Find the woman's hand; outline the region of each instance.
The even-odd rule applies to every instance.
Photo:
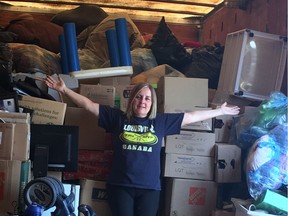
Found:
[[[226,102],[222,104],[220,110],[221,108],[221,110],[224,116],[225,115],[235,115],[239,114],[240,108],[237,106],[227,106],[227,102]]]
[[[62,78],[58,75],[58,81],[56,81],[53,77],[48,75],[44,81],[47,86],[53,89],[58,91],[59,92],[64,93],[66,88],[65,82],[64,82]]]

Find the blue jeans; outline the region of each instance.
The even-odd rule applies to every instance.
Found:
[[[156,190],[142,189],[134,188],[119,186],[111,185],[107,185],[108,202],[112,212],[112,216],[156,216],[159,207],[160,191]]]

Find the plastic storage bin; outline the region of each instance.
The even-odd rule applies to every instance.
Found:
[[[242,30],[228,34],[226,38],[225,47],[221,69],[217,91],[236,96],[261,100],[269,98],[271,92],[280,90],[284,73],[287,53],[287,37],[256,31],[248,29]]]

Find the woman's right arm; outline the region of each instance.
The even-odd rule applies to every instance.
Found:
[[[48,75],[44,81],[47,86],[70,98],[72,102],[76,104],[79,107],[83,108],[88,111],[97,116],[99,115],[99,104],[91,101],[91,100],[84,96],[79,94],[72,90],[68,88],[62,78],[58,75],[58,81],[56,81],[53,77],[49,76]]]

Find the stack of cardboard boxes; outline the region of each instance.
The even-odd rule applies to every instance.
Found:
[[[6,215],[8,211],[9,213],[14,214],[18,212],[18,209],[23,212],[25,208],[23,197],[21,195],[26,184],[30,179],[29,145],[30,127],[30,114],[18,113],[0,112],[0,183],[0,215]]]
[[[11,114],[4,113],[0,115],[6,123],[0,125],[1,138],[3,155],[1,151],[0,173],[4,183],[0,189],[0,210],[13,213],[15,206],[13,201],[22,202],[18,200],[20,184],[21,167],[26,160],[30,168],[29,149],[30,123],[75,125],[79,127],[79,171],[74,173],[63,173],[63,180],[80,180],[81,194],[79,203],[89,204],[97,214],[107,216],[111,215],[107,202],[107,195],[105,186],[111,163],[112,152],[113,154],[111,135],[98,126],[98,119],[83,109],[75,106],[70,101],[58,102],[23,96],[19,102],[20,107],[33,111],[33,115],[16,113]],[[164,215],[195,215],[208,216],[215,209],[217,193],[217,183],[234,182],[240,180],[238,163],[239,155],[239,149],[233,145],[226,144],[230,118],[221,116],[224,126],[220,129],[214,129],[213,118],[182,127],[180,135],[167,136],[163,142],[165,146],[165,154],[163,171],[165,182],[163,186],[163,192],[166,198]],[[211,109],[208,104],[208,80],[204,79],[164,76],[157,82],[158,112],[184,112],[202,109]],[[78,92],[96,102],[125,110],[127,106],[128,99],[133,86],[129,84],[130,79],[123,79],[113,78],[100,79],[100,84],[80,84]],[[29,176],[25,178],[26,184],[30,179],[30,171]],[[227,155],[227,151],[232,152]]]
[[[24,201],[24,196],[27,196],[23,192],[26,185],[29,181],[33,180],[33,176],[31,172],[30,149],[31,124],[46,124],[63,125],[67,104],[60,102],[28,96],[20,96],[18,102],[20,112],[8,112],[0,111],[0,117],[1,121],[0,128],[0,174],[1,178],[0,191],[0,215],[24,215],[26,205]],[[79,201],[80,187],[76,187],[75,202]],[[58,174],[49,172],[48,175],[53,175],[61,179],[61,173]],[[70,185],[64,185],[65,190],[69,194]],[[43,213],[43,215],[49,215],[48,210]]]
[[[106,181],[111,168],[112,156],[113,152],[111,134],[106,133],[104,129],[98,126],[98,118],[81,108],[76,107],[73,103],[68,103],[71,105],[66,108],[65,123],[67,125],[74,125],[79,126],[79,137],[78,172],[63,172],[63,180],[80,180],[81,192],[80,199],[80,203],[84,203],[91,206],[97,215],[102,215],[109,216],[111,213],[107,203]],[[99,84],[94,84],[82,82],[77,90],[82,95],[87,97],[93,101],[101,104],[124,109],[127,103],[128,97],[132,87],[129,84],[130,78],[124,76],[119,78],[101,78]]]
[[[216,193],[217,189],[216,184],[213,180],[214,166],[214,152],[215,136],[213,129],[212,119],[183,126],[179,135],[167,136],[165,140],[165,161],[164,166],[165,188],[163,188],[165,195],[165,215],[195,215],[208,216],[215,206],[216,200]],[[208,79],[164,77],[159,80],[157,87],[158,103],[160,112],[186,112],[203,109],[210,109],[208,106]]]
[[[182,127],[180,135],[173,135],[165,137],[165,153],[164,166],[165,188],[163,188],[165,196],[165,210],[163,213],[165,216],[176,215],[210,216],[216,208],[217,190],[218,183],[240,181],[239,175],[240,169],[240,149],[233,145],[216,143],[219,141],[224,142],[224,130],[226,126],[218,130],[214,130],[214,119],[211,119],[195,123]],[[164,77],[158,82],[157,91],[158,95],[159,111],[164,112],[184,112],[205,109],[212,109],[208,104],[208,79],[188,78]],[[226,164],[225,168],[219,168],[218,161],[222,161]],[[237,169],[237,175],[234,174]],[[233,163],[232,167],[229,163]]]
[[[165,182],[163,186],[163,193],[165,197],[165,210],[161,212],[166,216],[175,215],[196,215],[207,216],[212,214],[216,207],[217,191],[218,183],[238,181],[240,175],[230,174],[230,170],[239,172],[238,161],[240,155],[236,146],[223,143],[228,142],[229,124],[231,117],[224,116],[220,119],[224,125],[221,129],[214,129],[214,119],[210,119],[185,126],[181,129],[181,133],[178,135],[167,136],[163,142],[165,146],[165,154],[163,171]],[[88,114],[80,108],[72,107],[67,107],[65,119],[65,124],[75,124],[80,126],[80,135],[79,158],[82,156],[86,158],[86,164],[84,163],[79,167],[85,168],[84,172],[72,175],[64,174],[64,178],[76,179],[81,177],[81,194],[80,203],[85,203],[91,205],[96,213],[109,216],[110,212],[106,201],[107,197],[105,185],[109,169],[103,173],[103,169],[107,164],[107,156],[112,152],[110,136],[97,126],[98,120]],[[195,78],[174,77],[164,76],[158,81],[156,91],[157,91],[158,107],[158,112],[184,112],[205,109],[213,109],[208,105],[209,97],[208,80]],[[116,78],[100,79],[100,84],[95,85],[85,84],[80,84],[79,93],[102,104],[113,106],[125,110],[127,106],[128,99],[133,86],[127,81],[123,82]],[[224,169],[217,164],[218,160],[227,164]],[[94,168],[89,171],[89,164],[94,163]],[[227,149],[235,153],[226,154]],[[83,163],[79,160],[79,164]]]

